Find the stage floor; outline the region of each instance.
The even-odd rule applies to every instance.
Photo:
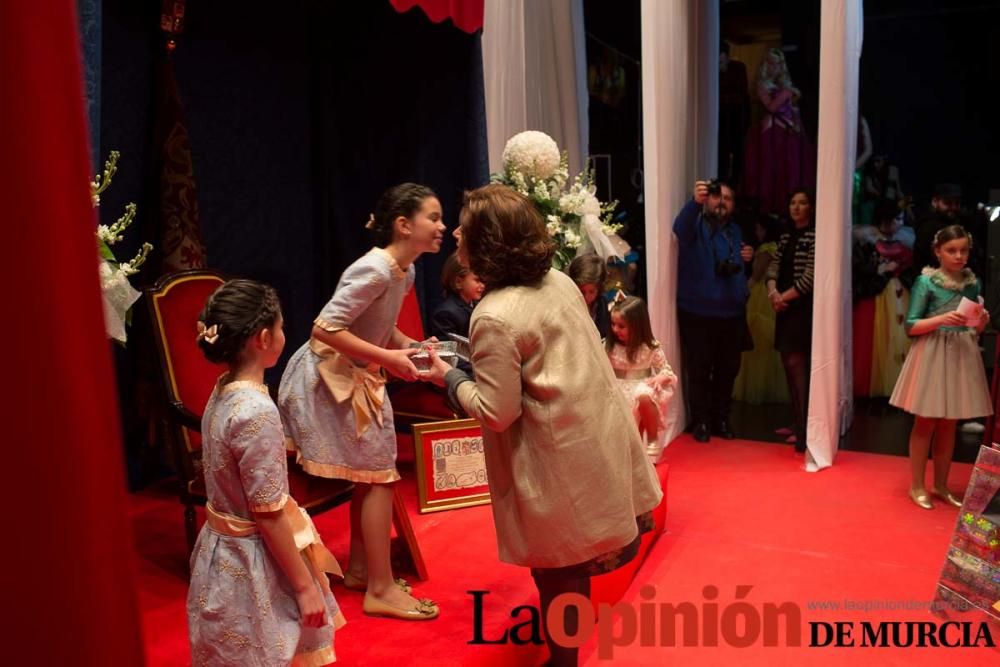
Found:
[[[912,648],[810,647],[809,622],[854,623],[854,641],[861,643],[861,621],[937,621],[922,605],[931,599],[958,511],[938,503],[933,512],[918,508],[907,498],[908,470],[904,457],[841,451],[833,468],[808,475],[790,445],[744,441],[697,443],[685,434],[668,447],[664,460],[670,467],[666,528],[623,600],[642,620],[664,603],[691,603],[696,610],[694,646],[683,646],[684,637],[666,638],[657,621],[646,628],[653,640],[609,647],[613,665],[681,664],[686,665],[841,665],[856,661],[866,665],[938,665],[950,660],[976,664],[998,664],[1000,653],[990,648]],[[528,571],[498,562],[489,506],[416,515],[415,484],[404,479],[402,488],[431,578],[417,585],[416,593],[439,601],[443,615],[433,622],[415,623],[369,618],[360,613],[361,594],[334,587],[349,622],[336,636],[339,665],[539,665],[544,659],[544,649],[528,645],[473,645],[473,597],[468,591],[483,590],[483,638],[494,639],[527,615],[511,620],[511,609],[538,603]],[[137,544],[139,593],[149,666],[188,664],[184,601],[186,593],[185,553],[180,504],[164,491],[152,490],[132,495],[130,509]],[[801,647],[790,647],[783,623],[775,647],[764,646],[763,636],[748,648],[735,648],[717,631],[716,647],[705,646],[732,608],[738,590],[756,610],[792,602],[801,613]],[[346,506],[317,516],[316,524],[337,557],[347,561]],[[581,664],[603,665],[596,636],[581,649]],[[964,490],[972,467],[957,463],[952,469],[952,491]],[[865,611],[834,608],[847,602],[854,606],[911,607]],[[619,634],[629,630],[619,624],[608,629]],[[711,601],[719,605],[714,623]]]

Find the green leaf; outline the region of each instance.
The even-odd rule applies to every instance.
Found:
[[[110,262],[115,262],[116,260],[114,255],[109,246],[101,239],[97,237],[99,256],[104,259]]]

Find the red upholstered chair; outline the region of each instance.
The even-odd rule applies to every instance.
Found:
[[[208,297],[225,279],[220,273],[196,270],[166,275],[145,292],[162,372],[162,384],[165,407],[164,429],[175,460],[176,470],[181,482],[180,499],[184,507],[185,529],[189,548],[193,548],[196,536],[196,518],[194,505],[206,503],[206,489],[201,467],[201,418],[214,385],[222,370],[205,359],[195,342],[198,316]],[[319,512],[349,499],[353,488],[347,481],[317,478],[306,474],[290,460],[289,465],[289,481],[290,493],[302,507],[311,513]]]

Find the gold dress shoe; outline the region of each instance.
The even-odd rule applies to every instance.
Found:
[[[438,617],[440,610],[431,600],[417,600],[417,605],[410,609],[396,607],[366,595],[363,602],[363,612],[368,615],[385,617],[411,621],[419,621],[430,620]]]
[[[962,500],[956,497],[947,490],[940,490],[935,488],[931,493],[954,507],[961,508],[963,503]]]
[[[917,505],[922,508],[928,510],[933,509],[933,505],[930,500],[930,498],[926,492],[922,491],[918,493],[911,489],[910,488],[909,495],[910,499]]]
[[[347,571],[343,578],[343,586],[349,590],[364,592],[367,590],[367,580],[356,576]],[[394,583],[404,592],[409,594],[412,589],[404,578],[395,578]]]

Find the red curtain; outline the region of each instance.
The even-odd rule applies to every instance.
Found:
[[[483,25],[484,7],[484,0],[389,0],[397,12],[405,12],[418,5],[433,22],[438,23],[450,18],[454,25],[465,32],[473,33],[481,29]]]
[[[94,213],[89,194],[90,165],[75,1],[56,0],[40,3],[0,2],[0,24],[5,29],[0,47],[0,139],[5,167],[0,189],[7,239],[4,266],[5,315],[3,340],[6,429],[3,466],[5,487],[3,592],[10,603],[4,626],[6,664],[65,665],[142,665],[143,658],[134,587],[130,529],[126,518],[123,458],[109,342],[105,334],[98,278]]]

